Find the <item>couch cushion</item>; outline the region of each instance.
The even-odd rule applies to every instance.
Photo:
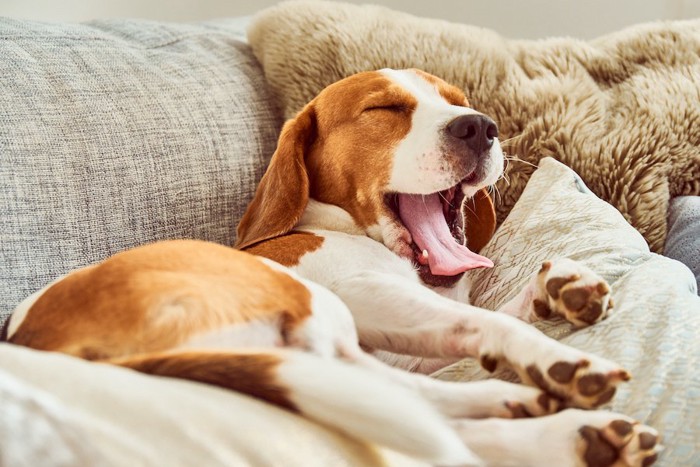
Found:
[[[241,37],[239,24],[223,21],[207,24],[178,25],[140,21],[108,21],[85,24],[46,24],[2,19],[0,49],[0,154],[0,298],[0,321],[23,298],[59,275],[135,245],[162,239],[189,237],[233,244],[236,226],[275,147],[281,119],[271,101],[260,67]]]
[[[699,294],[700,292],[700,196],[682,196],[673,199],[670,204],[669,215],[669,231],[666,242],[664,254],[671,258],[681,261],[688,266],[695,275]]]
[[[572,170],[551,158],[544,158],[511,213],[481,253],[494,260],[495,268],[474,271],[472,303],[495,311],[517,293],[545,260],[566,257],[580,261],[604,277],[611,285],[615,306],[607,320],[575,332],[563,319],[536,323],[545,333],[568,344],[618,362],[633,374],[632,381],[622,386],[608,408],[629,415],[655,427],[663,434],[665,448],[660,465],[695,465],[700,457],[700,424],[681,422],[687,415],[700,413],[698,390],[700,386],[700,298],[696,294],[695,279],[687,267],[678,262],[650,252],[644,240],[613,207],[594,196]],[[474,360],[465,360],[438,372],[438,378],[450,380],[476,380],[490,377]],[[496,376],[516,380],[512,373],[502,371]]]

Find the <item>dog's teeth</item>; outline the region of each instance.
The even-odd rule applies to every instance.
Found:
[[[428,260],[429,255],[428,251],[424,249],[422,252],[422,257],[426,260]]]

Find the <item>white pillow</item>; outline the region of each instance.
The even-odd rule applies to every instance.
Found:
[[[695,291],[695,280],[688,268],[679,262],[651,253],[641,235],[629,225],[617,210],[591,193],[572,170],[551,158],[544,158],[512,211],[481,254],[493,259],[496,266],[492,269],[475,272],[475,284],[472,291],[472,303],[494,311],[518,292],[545,260],[566,257],[580,261],[604,277],[612,286],[615,307],[611,316],[601,323],[575,332],[563,319],[536,324],[545,333],[568,344],[619,362],[633,374],[633,380],[622,387],[607,408],[627,414],[655,427],[662,433],[666,449],[661,456],[660,465],[698,465],[700,454],[700,300]],[[468,380],[483,379],[490,376],[474,360],[465,360],[440,371],[434,375],[444,380]],[[498,372],[497,377],[516,380],[511,372]]]

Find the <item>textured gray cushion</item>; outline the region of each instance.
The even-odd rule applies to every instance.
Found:
[[[160,239],[188,237],[230,244],[234,241],[235,227],[275,147],[281,120],[266,89],[263,74],[235,25],[224,22],[184,25],[122,20],[84,24],[47,24],[0,19],[0,258],[0,323],[19,301],[60,274],[104,258],[126,248]]]
[[[700,196],[682,196],[672,199],[669,207],[668,232],[664,253],[668,257],[681,261],[689,267],[695,276],[699,295],[700,293]]]

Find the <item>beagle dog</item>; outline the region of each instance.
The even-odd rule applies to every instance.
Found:
[[[497,181],[504,167],[495,121],[471,108],[463,92],[436,77],[417,70],[387,70],[359,73],[327,87],[284,127],[268,169],[238,227],[236,249],[194,240],[168,241],[135,248],[61,278],[19,304],[5,329],[9,342],[131,368],[148,374],[189,379],[219,386],[255,396],[352,435],[439,465],[606,466],[650,466],[660,450],[657,431],[619,414],[593,409],[611,400],[618,384],[630,378],[617,364],[552,340],[527,323],[559,314],[578,327],[602,320],[611,308],[610,288],[599,276],[571,259],[547,261],[523,289],[497,313],[469,305],[469,269],[493,266],[493,262],[477,253],[495,231],[495,213],[486,188]],[[524,385],[501,381],[443,382],[422,374],[464,357],[477,358],[486,370],[508,365],[518,374]]]

